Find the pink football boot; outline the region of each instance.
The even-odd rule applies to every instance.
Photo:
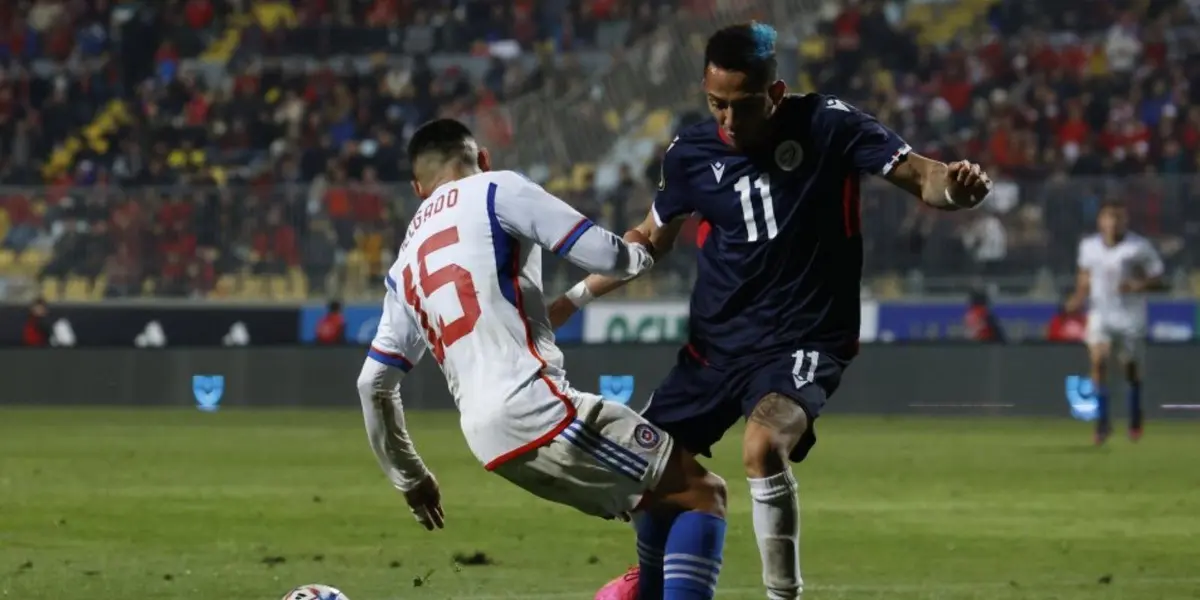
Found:
[[[613,580],[601,588],[595,596],[595,600],[638,600],[638,589],[639,567],[635,565],[622,575]]]

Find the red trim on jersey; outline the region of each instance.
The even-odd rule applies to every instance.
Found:
[[[735,145],[733,141],[719,124],[716,124],[718,137],[722,140],[721,141],[730,146],[734,146]]]
[[[513,267],[512,279],[516,297],[516,307],[525,329],[527,348],[543,367],[538,376],[549,388],[552,394],[562,401],[567,411],[565,418],[551,430],[534,440],[496,458],[486,464],[485,469],[490,471],[511,460],[547,444],[569,426],[577,417],[576,408],[570,400],[544,373],[548,365],[537,349],[524,307],[519,278],[520,243],[514,243],[511,250]]]
[[[703,357],[692,343],[688,341],[684,348],[692,357],[706,367],[708,365],[708,361]]]
[[[705,219],[701,218],[698,222],[695,234],[696,245],[699,249],[703,247],[711,232],[711,224]]]
[[[561,249],[578,231],[589,223],[589,219],[584,217],[577,223],[552,247],[551,252],[558,253]]]
[[[861,218],[860,181],[857,175],[853,174],[847,176],[844,181],[842,198],[843,202],[844,224],[845,236],[851,237],[860,233],[861,229]]]

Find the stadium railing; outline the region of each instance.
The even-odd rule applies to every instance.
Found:
[[[0,187],[0,299],[20,300],[42,292],[51,298],[78,299],[154,296],[249,300],[296,300],[336,296],[347,299],[372,298],[417,205],[408,185],[316,184],[246,187],[95,187],[70,190]],[[1078,239],[1092,230],[1096,211],[1102,200],[1119,199],[1129,204],[1133,229],[1153,239],[1168,264],[1171,282],[1177,291],[1200,292],[1200,246],[1190,242],[1200,231],[1200,175],[1139,177],[1053,178],[998,181],[991,204],[981,210],[945,214],[926,208],[883,181],[871,179],[863,187],[864,242],[866,249],[867,292],[879,297],[960,294],[970,286],[989,285],[1008,295],[1053,297],[1071,284]],[[619,190],[619,196],[587,191],[565,195],[567,201],[619,233],[645,214],[654,190],[639,181]],[[662,264],[626,292],[628,298],[676,297],[687,293],[694,274],[694,243],[687,229],[682,240]],[[547,291],[562,290],[582,274],[548,254],[544,271]]]

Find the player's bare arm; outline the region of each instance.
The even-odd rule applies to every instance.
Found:
[[[380,466],[391,482],[402,494],[417,520],[428,530],[444,527],[444,512],[440,503],[440,492],[436,481],[417,452],[408,432],[399,393],[399,384],[403,373],[368,357],[358,381],[359,392],[369,443]]]
[[[594,274],[587,277],[565,294],[554,300],[548,308],[549,317],[552,327],[560,327],[584,304],[619,289],[634,278],[618,278],[604,275]],[[641,244],[647,248],[656,262],[672,249],[685,219],[677,218],[660,226],[652,210],[644,220],[626,233],[623,239],[628,242]]]
[[[986,172],[977,164],[967,161],[958,161],[947,164],[911,152],[907,158],[885,176],[888,181],[915,196],[927,205],[940,210],[951,211],[975,208],[986,199],[992,188],[992,183]]]
[[[1086,269],[1079,269],[1076,276],[1075,286],[1071,294],[1067,299],[1065,307],[1068,312],[1076,312],[1082,309],[1087,297],[1090,292],[1091,281],[1090,270]]]

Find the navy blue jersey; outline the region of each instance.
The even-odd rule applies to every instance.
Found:
[[[859,182],[862,173],[886,175],[904,159],[911,148],[896,134],[870,116],[829,95],[787,95],[772,118],[774,137],[760,152],[741,153],[725,143],[716,123],[711,120],[684,128],[664,154],[662,177],[652,210],[659,225],[695,212],[712,227],[700,251],[697,279],[691,298],[689,329],[690,344],[706,360],[717,363],[802,347],[850,359],[858,350],[863,247],[860,229]]]

